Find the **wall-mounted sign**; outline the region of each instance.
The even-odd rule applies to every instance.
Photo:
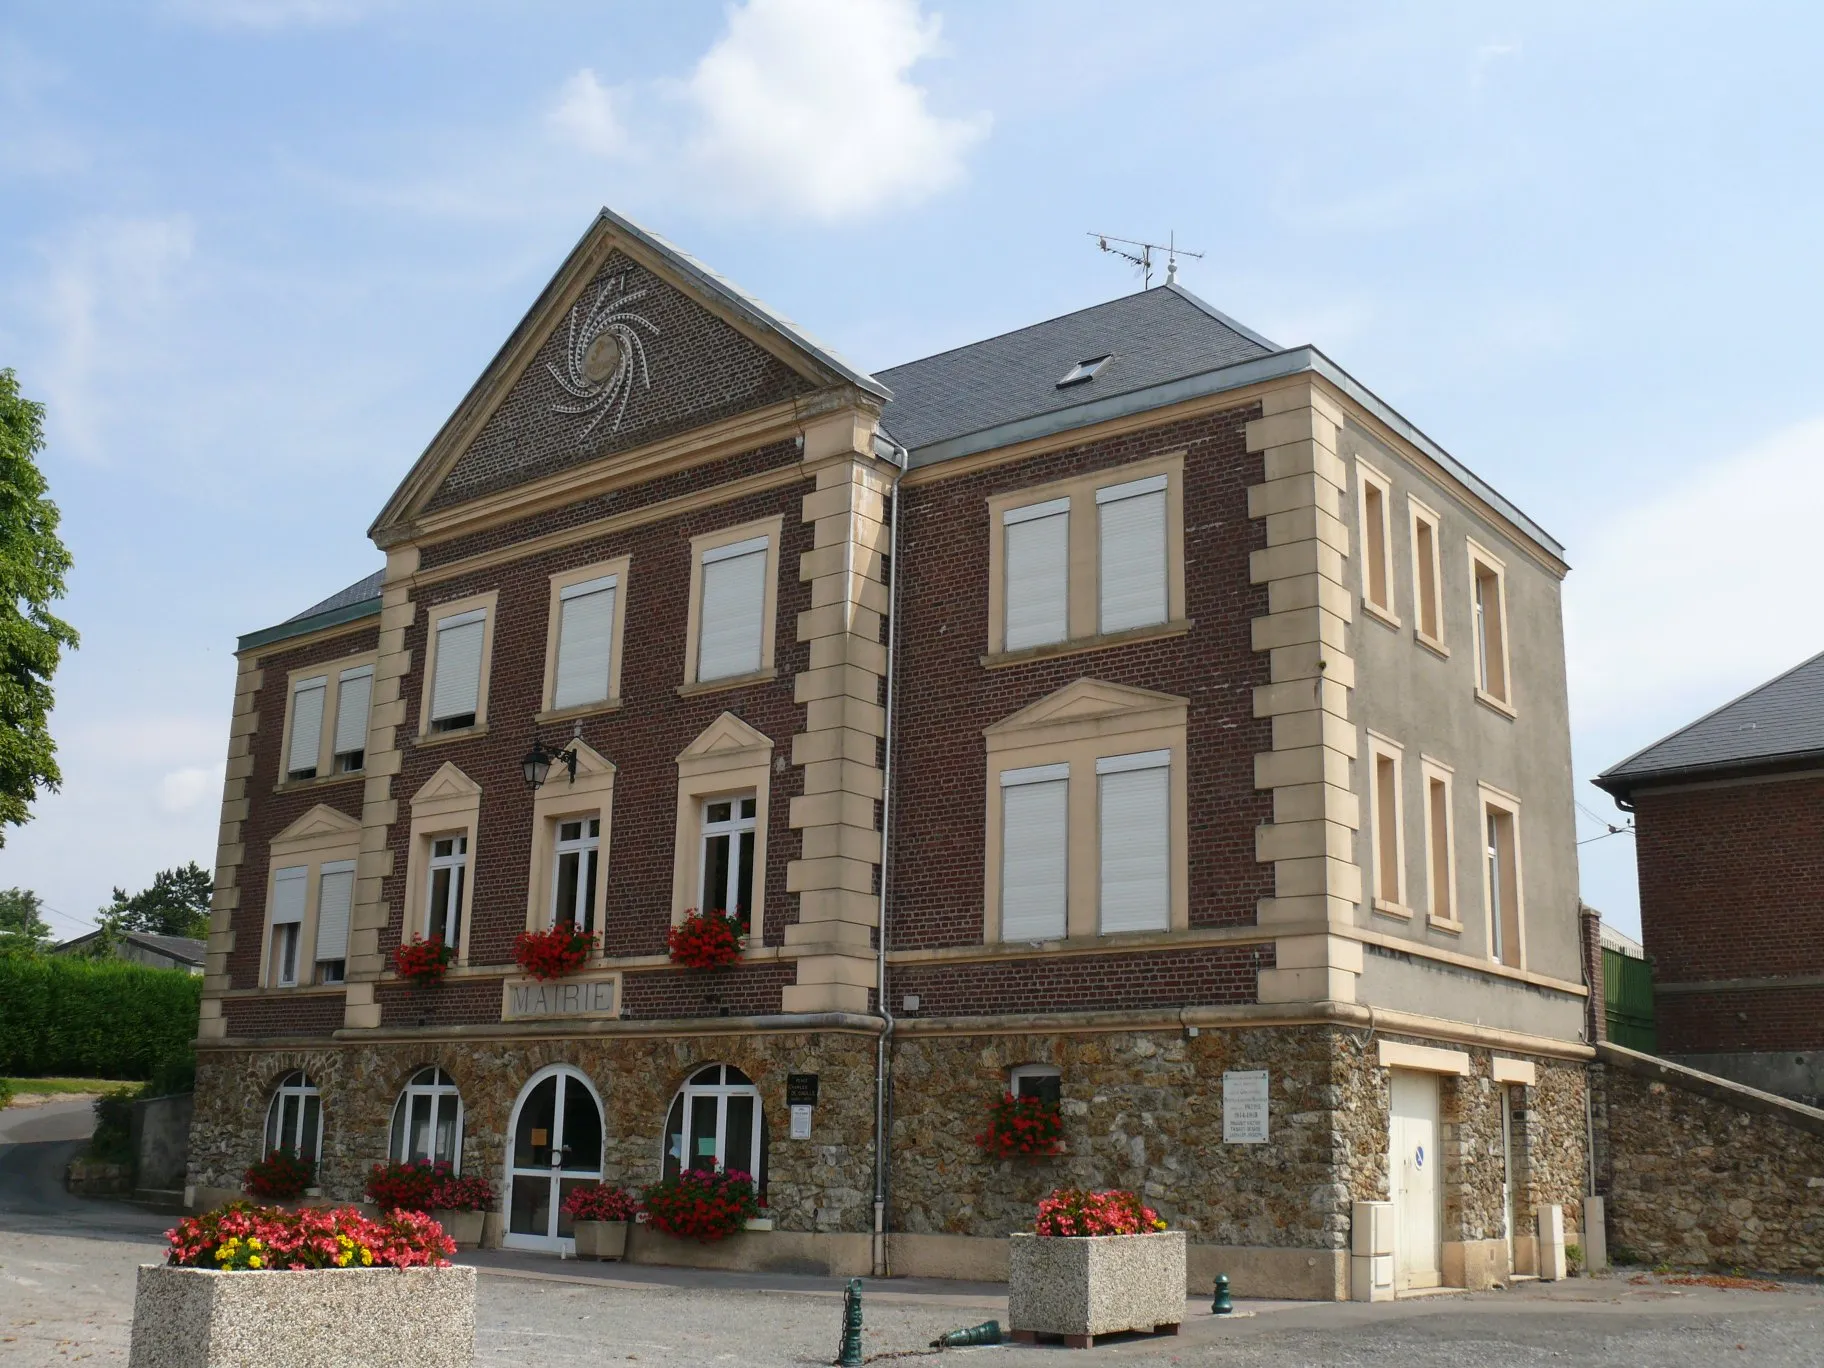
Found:
[[[787,1102],[790,1107],[815,1106],[819,1099],[819,1075],[806,1073],[792,1073],[787,1075]]]
[[[1269,1135],[1269,1074],[1266,1070],[1225,1072],[1223,1079],[1223,1139],[1225,1143],[1266,1143]]]
[[[814,1108],[810,1105],[799,1104],[790,1106],[790,1138],[794,1140],[806,1140],[811,1139],[812,1119]]]
[[[544,981],[527,978],[509,978],[503,984],[502,1021],[546,1019],[593,1019],[614,1018],[620,1016],[621,974],[616,972],[566,977],[560,980]]]

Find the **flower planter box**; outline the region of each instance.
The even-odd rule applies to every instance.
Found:
[[[573,1228],[576,1258],[581,1259],[604,1260],[623,1260],[625,1256],[629,1223],[625,1221],[576,1221]]]
[[[1077,1237],[1011,1236],[1009,1275],[1009,1325],[1016,1338],[1057,1337],[1076,1347],[1090,1347],[1097,1336],[1130,1331],[1175,1331],[1183,1318],[1187,1294],[1185,1233],[1179,1230],[1147,1234]]]
[[[480,1247],[487,1212],[481,1211],[440,1210],[430,1212],[460,1249],[474,1249]]]
[[[346,1368],[352,1361],[376,1368],[471,1368],[474,1352],[475,1270],[470,1267],[218,1272],[213,1270],[159,1265],[139,1268],[128,1368],[237,1368],[249,1364],[282,1364],[290,1368]]]

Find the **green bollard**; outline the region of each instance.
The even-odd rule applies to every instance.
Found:
[[[1226,1274],[1218,1274],[1215,1279],[1213,1299],[1210,1312],[1215,1315],[1227,1315],[1233,1313],[1233,1305],[1230,1290],[1229,1280]]]
[[[842,1332],[838,1356],[835,1362],[838,1368],[862,1368],[863,1358],[861,1339],[862,1325],[862,1281],[858,1278],[851,1278],[848,1283],[845,1293]]]
[[[999,1345],[1002,1341],[1002,1331],[998,1320],[991,1320],[974,1326],[947,1332],[931,1342],[931,1348],[965,1347],[987,1345]]]

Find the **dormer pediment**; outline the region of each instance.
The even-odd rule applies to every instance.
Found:
[[[764,759],[773,749],[773,740],[730,712],[724,711],[676,758],[682,772],[695,772],[719,769],[742,763],[752,763],[755,758]]]
[[[272,839],[271,846],[275,853],[289,856],[322,849],[358,844],[361,827],[361,820],[320,802],[298,817]]]
[[[983,730],[990,752],[1011,745],[1028,745],[1055,733],[1057,738],[1121,733],[1157,726],[1184,726],[1189,701],[1182,697],[1084,677],[1061,688]]]
[[[445,762],[411,798],[411,805],[415,814],[427,809],[457,808],[478,805],[482,788],[452,762]]]

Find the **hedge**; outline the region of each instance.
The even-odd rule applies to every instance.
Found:
[[[17,1077],[58,1076],[147,1080],[169,1061],[189,1055],[197,1032],[202,978],[181,971],[157,969],[129,963],[56,957],[0,957],[0,1073]]]

